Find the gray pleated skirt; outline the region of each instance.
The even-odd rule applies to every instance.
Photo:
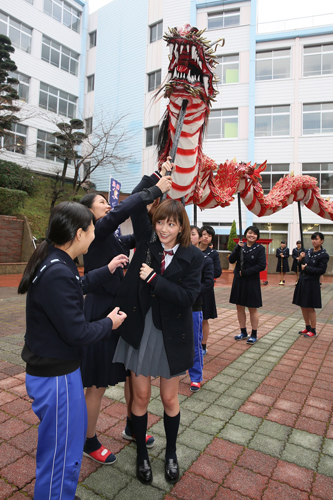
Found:
[[[159,376],[167,379],[171,378],[169,365],[164,345],[163,336],[162,331],[156,328],[153,323],[152,316],[152,311],[150,308],[145,319],[145,325],[143,334],[140,345],[138,350],[135,349],[120,337],[113,360],[114,363],[124,363],[126,370],[132,370],[136,375],[150,376],[155,377]],[[187,372],[184,372],[174,376],[184,375]]]

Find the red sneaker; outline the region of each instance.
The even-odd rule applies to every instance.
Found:
[[[310,331],[309,333],[308,331],[305,335],[304,333],[304,337],[316,337],[317,335],[316,333]]]
[[[298,332],[300,334],[307,334],[308,332],[308,330],[306,329],[303,330]]]
[[[109,465],[113,464],[117,460],[115,455],[110,451],[107,449],[102,445],[101,446],[98,450],[90,453],[83,452],[83,455],[97,462],[105,465]]]
[[[155,442],[155,438],[151,435],[146,434],[146,446],[147,448],[151,448],[154,446]],[[122,437],[127,440],[136,442],[135,436],[134,434],[132,435],[128,434],[125,429],[122,433]]]
[[[201,386],[201,384],[200,383],[192,382],[191,383],[190,390],[193,392],[198,392],[200,390]]]

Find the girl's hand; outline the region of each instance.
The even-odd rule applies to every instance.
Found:
[[[243,242],[238,242],[238,244],[241,248],[242,247],[244,246],[244,242],[242,241]]]
[[[172,172],[175,167],[175,164],[170,162],[171,158],[171,156],[167,156],[167,161],[162,164],[161,171],[162,176],[169,175],[171,175]]]
[[[128,262],[129,260],[127,256],[123,254],[120,254],[114,258],[109,262],[108,267],[110,272],[113,273],[119,267],[125,268],[124,267]]]
[[[112,330],[116,330],[123,322],[126,318],[127,317],[126,313],[122,312],[118,306],[111,311],[107,317],[109,317],[112,321],[113,323]]]
[[[303,264],[305,265],[301,265],[302,270],[304,271],[307,266],[307,264]]]
[[[141,269],[140,267],[140,271],[139,275],[142,280],[144,280],[148,277],[150,273],[154,271],[155,270],[147,265],[148,264],[143,263]]]
[[[168,192],[171,188],[172,184],[172,180],[171,176],[163,176],[158,182],[156,185],[159,187],[162,192],[163,193]]]

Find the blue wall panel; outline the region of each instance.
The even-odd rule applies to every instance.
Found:
[[[130,137],[123,154],[131,155],[131,159],[115,170],[111,167],[98,169],[92,177],[98,189],[107,190],[110,175],[122,183],[121,191],[128,194],[141,178],[141,168],[143,137],[144,96],[146,81],[145,73],[148,32],[147,22],[148,16],[148,0],[133,1],[115,0],[98,11],[97,50],[95,81],[95,93],[94,118],[97,123],[101,115],[105,121],[124,115],[122,123]]]

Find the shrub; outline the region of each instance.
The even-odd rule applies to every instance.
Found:
[[[235,220],[234,220],[231,227],[229,238],[227,246],[227,249],[231,252],[233,251],[236,245],[236,244],[233,239],[238,237],[236,230],[236,224]]]
[[[12,215],[17,211],[20,204],[24,204],[24,199],[28,196],[26,192],[19,190],[0,187],[0,214],[5,215]]]
[[[32,195],[36,189],[34,181],[34,177],[31,171],[27,168],[23,168],[19,165],[15,163],[3,160],[0,160],[0,187],[17,190],[24,191],[30,195]]]

